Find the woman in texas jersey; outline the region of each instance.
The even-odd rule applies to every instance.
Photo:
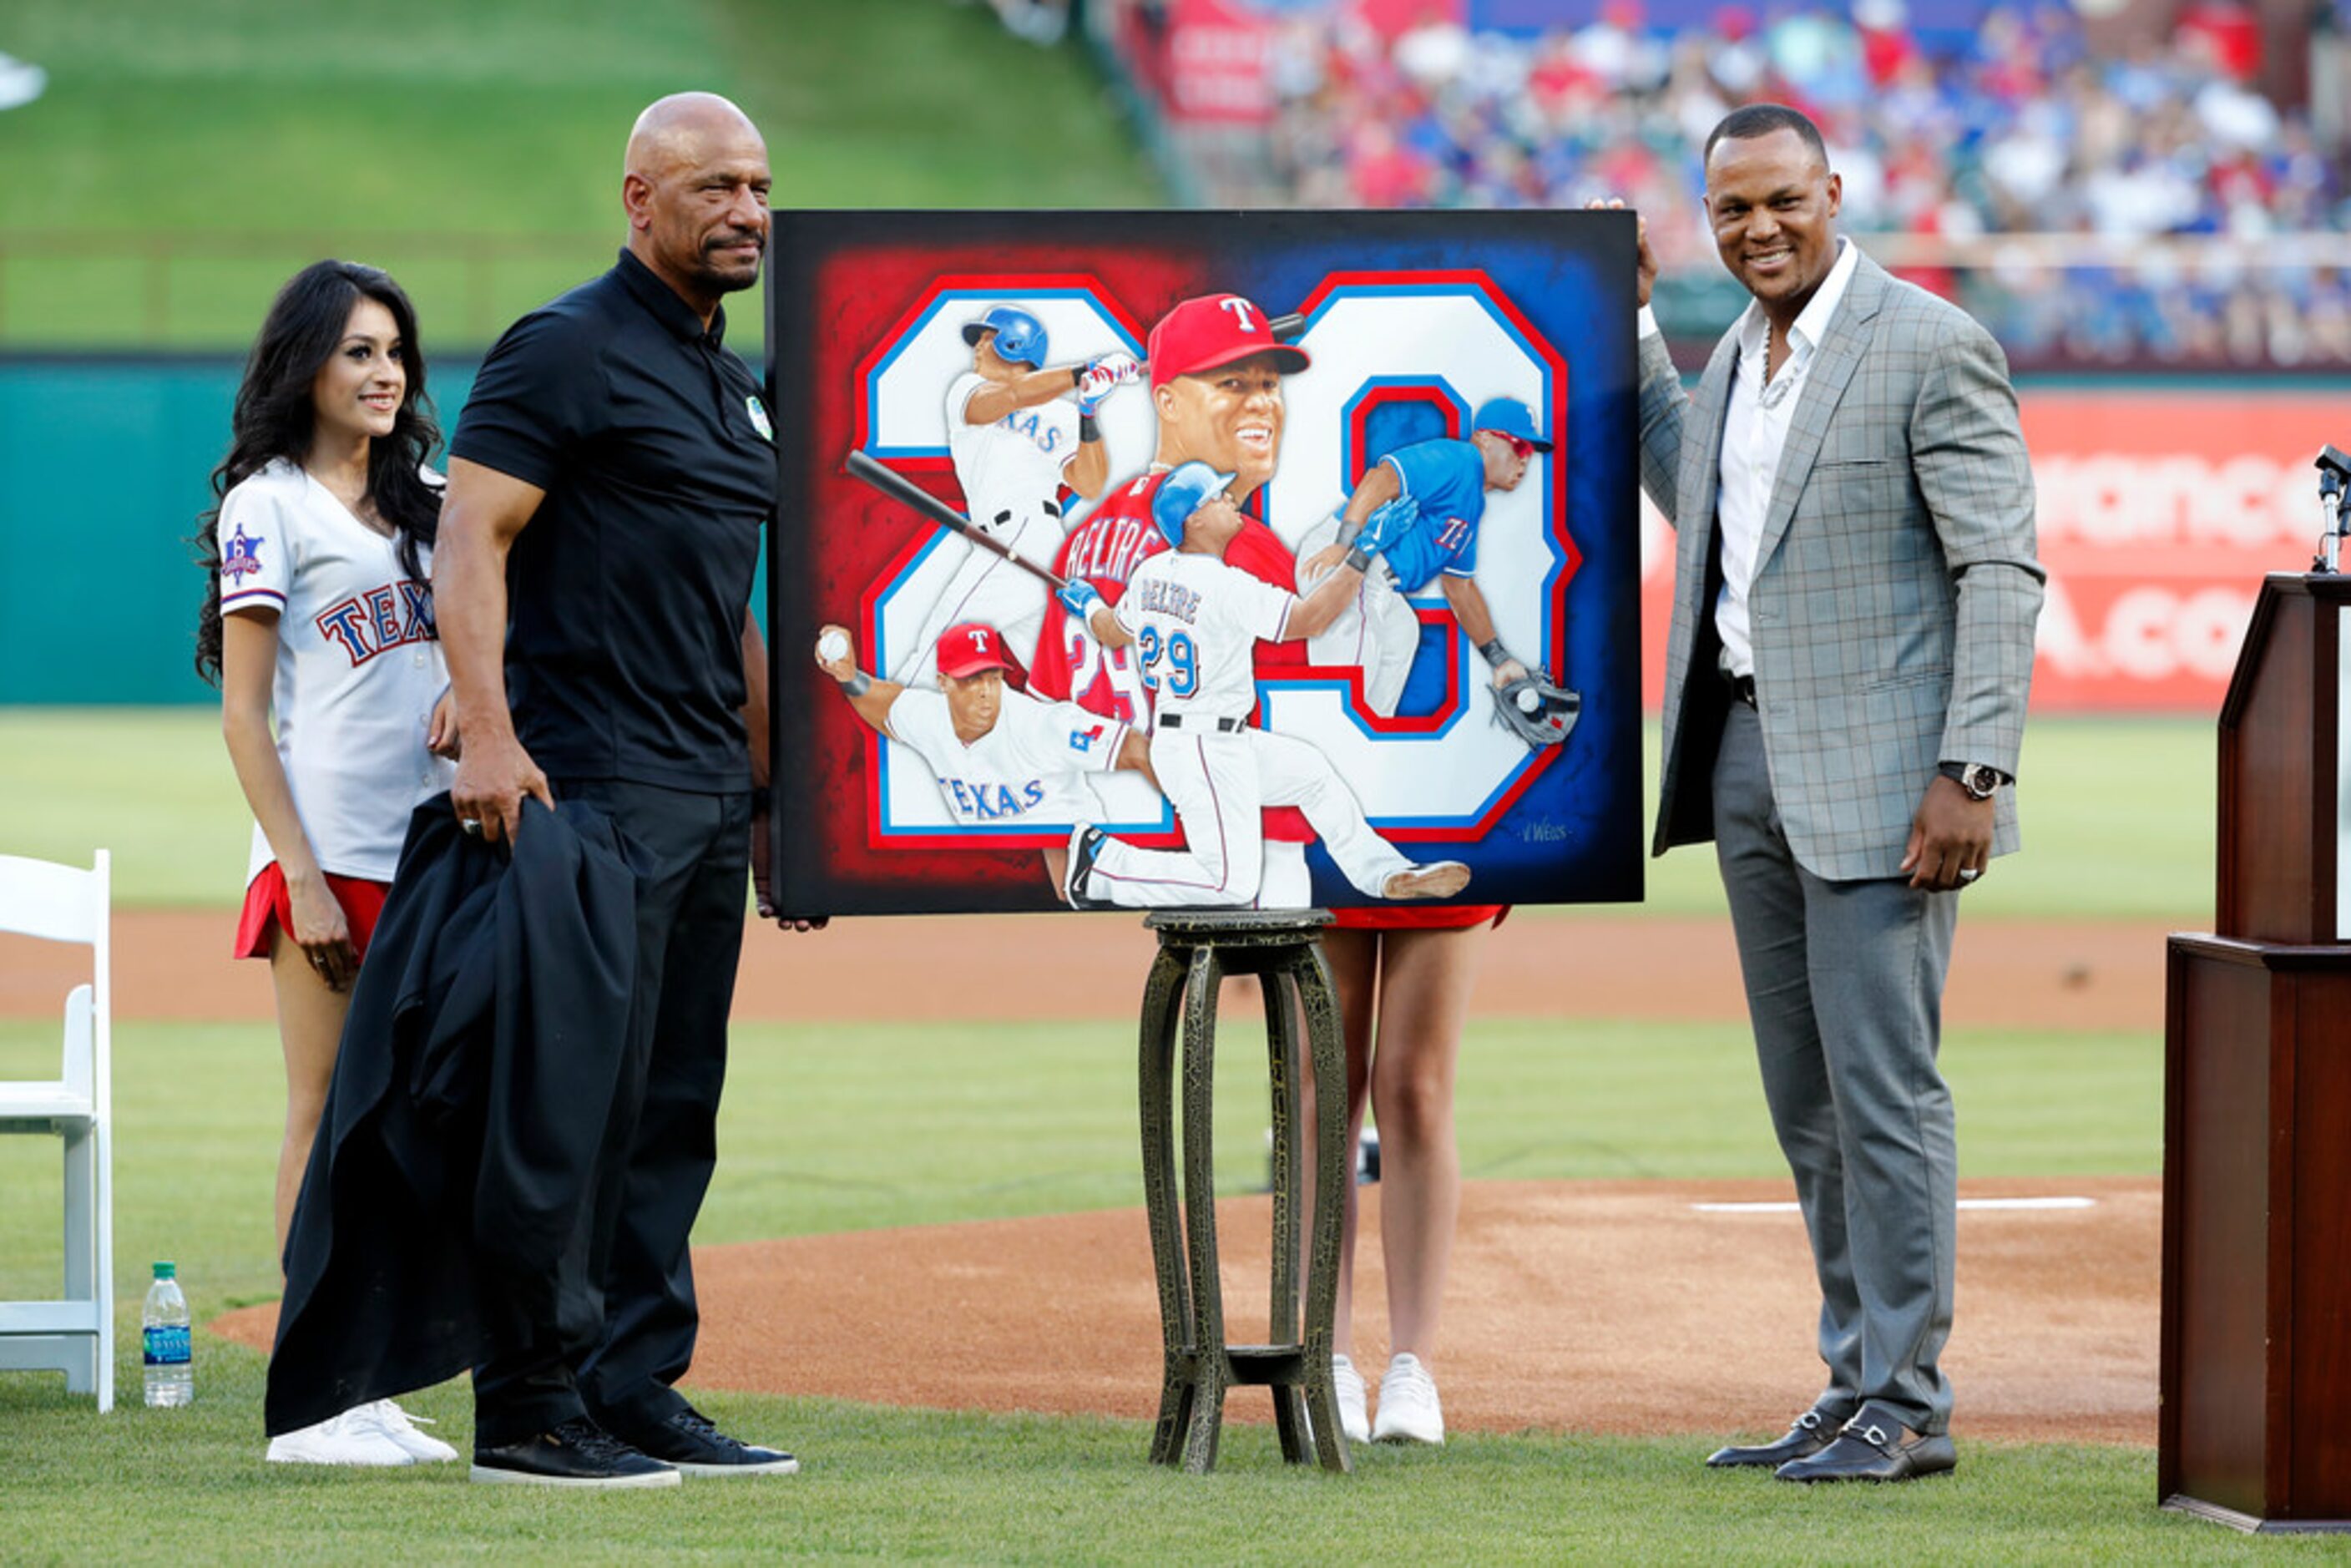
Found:
[[[235,956],[269,959],[287,1082],[287,1110],[277,1179],[277,1232],[282,1249],[330,1080],[352,982],[392,876],[413,808],[449,786],[456,740],[429,593],[428,560],[439,515],[438,479],[423,464],[440,437],[423,401],[424,373],[411,303],[392,278],[372,267],[325,260],[300,272],[278,293],[258,337],[235,404],[232,449],[212,478],[221,504],[198,534],[211,586],[198,629],[196,669],[221,687],[226,747],[256,824]],[[272,1440],[271,1461],[392,1466],[456,1457],[384,1401]]]

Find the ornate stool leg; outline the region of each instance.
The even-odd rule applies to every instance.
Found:
[[[1270,1065],[1272,1206],[1269,1341],[1275,1343],[1300,1343],[1299,1219],[1303,1205],[1302,1175],[1298,1145],[1301,1107],[1301,1071],[1302,1067],[1297,1024],[1295,985],[1284,968],[1269,966],[1259,976],[1266,1014]],[[1285,1461],[1306,1463],[1311,1441],[1301,1390],[1296,1383],[1280,1380],[1271,1385],[1278,1437]]]
[[[1217,1245],[1212,1133],[1215,1027],[1223,967],[1212,945],[1194,948],[1186,986],[1183,1030],[1183,1081],[1184,1208],[1192,1281],[1193,1402],[1183,1442],[1182,1468],[1194,1474],[1214,1469],[1228,1374],[1221,1297],[1221,1272]]]
[[[1346,1146],[1346,1067],[1338,1004],[1320,942],[1307,946],[1288,967],[1300,998],[1316,1084],[1316,1197],[1311,1223],[1303,1340],[1309,1405],[1319,1460],[1324,1469],[1345,1472],[1353,1468],[1337,1412],[1332,1358],[1342,1230],[1348,1186],[1353,1181],[1353,1150]]]
[[[1142,1012],[1139,1082],[1141,1138],[1145,1203],[1163,1330],[1163,1388],[1150,1452],[1152,1463],[1176,1463],[1182,1432],[1190,1416],[1197,1343],[1190,1338],[1192,1316],[1185,1256],[1177,1224],[1175,1150],[1176,1097],[1174,1066],[1180,1029],[1184,962],[1176,950],[1162,946],[1147,977]]]

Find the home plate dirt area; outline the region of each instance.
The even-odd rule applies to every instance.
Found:
[[[1451,1428],[1700,1435],[1773,1430],[1804,1406],[1821,1376],[1812,1347],[1817,1300],[1802,1231],[1786,1182],[1468,1183],[1436,1370]],[[897,1405],[1150,1417],[1158,1395],[1159,1329],[1146,1231],[1140,1208],[796,1239],[697,1249],[705,1330],[689,1384]],[[1962,1184],[1957,1328],[1947,1354],[1964,1437],[2151,1443],[2155,1440],[2160,1181],[2151,1177],[1999,1179]],[[1056,919],[1050,942],[1029,927],[1045,917],[853,921],[818,936],[752,933],[736,1012],[746,1019],[927,1016],[1094,1017],[1130,1030],[1153,938],[1126,921]],[[1490,942],[1477,1005],[1494,1013],[1737,1019],[1742,1016],[1727,925],[1718,921],[1515,917]],[[1951,1026],[2161,1029],[2163,944],[2160,928],[1980,923],[1962,929],[1945,1015]],[[121,1017],[267,1017],[263,966],[226,963],[226,915],[124,913],[117,922],[117,1011]],[[1264,1332],[1269,1200],[1242,1197],[1218,1205],[1231,1334],[1239,1342]],[[1374,1371],[1386,1360],[1379,1249],[1367,1247],[1358,1264],[1357,1362]],[[220,1333],[266,1348],[276,1309],[262,1305],[218,1320]],[[1270,1420],[1270,1400],[1243,1389],[1228,1405],[1231,1419]],[[7,971],[47,1008],[56,993],[11,956]],[[893,985],[911,951],[923,954],[924,986]],[[1365,1188],[1362,1225],[1377,1235],[1378,1188]]]

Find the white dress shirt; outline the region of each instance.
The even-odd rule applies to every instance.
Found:
[[[1857,251],[1841,236],[1837,260],[1789,331],[1789,353],[1775,376],[1766,377],[1770,325],[1759,302],[1751,302],[1737,324],[1738,349],[1726,411],[1719,477],[1718,511],[1724,581],[1715,607],[1721,667],[1736,677],[1753,674],[1749,596],[1772,495],[1793,415],[1820,343],[1857,267]]]

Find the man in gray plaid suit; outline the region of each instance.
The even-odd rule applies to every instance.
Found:
[[[1656,263],[1641,235],[1643,484],[1679,534],[1665,698],[1662,793],[1655,849],[1714,840],[1735,929],[1768,1105],[1797,1186],[1823,1297],[1818,1338],[1828,1385],[1780,1441],[1718,1451],[1712,1466],[1771,1466],[1786,1480],[1904,1479],[1953,1469],[1949,1386],[1938,1365],[1953,1310],[1956,1161],[1953,1103],[1937,1066],[1940,1006],[1959,893],[2018,842],[2012,798],[2044,575],[2034,557],[2033,488],[2004,355],[1985,330],[1955,307],[1888,275],[1834,233],[1842,191],[1816,128],[1796,111],[1768,105],[1738,110],[1713,132],[1706,152],[1707,210],[1723,262],[1754,298],[1687,398],[1646,308]]]

